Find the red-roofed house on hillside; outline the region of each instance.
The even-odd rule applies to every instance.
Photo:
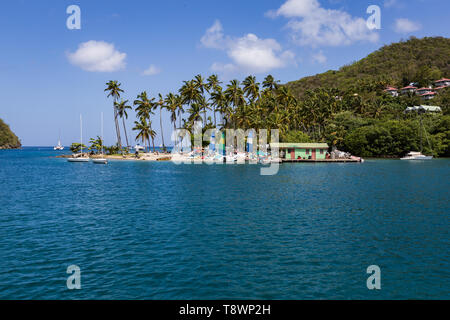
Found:
[[[413,86],[409,86],[402,88],[401,91],[402,94],[414,93],[417,89],[417,87]]]
[[[449,88],[445,86],[439,86],[441,87],[437,87],[432,90],[437,91],[435,92],[439,93],[443,90],[441,89]]]
[[[432,92],[434,91],[430,88],[424,88],[426,87],[422,88],[416,90],[416,94],[421,96],[421,95]]]
[[[436,94],[435,92],[427,92],[429,93],[422,94],[421,97],[426,100],[430,100],[434,98]]]
[[[388,87],[383,91],[388,93],[390,94],[394,97],[397,97],[398,95],[398,89],[393,87]]]
[[[443,79],[438,80],[434,82],[434,83],[436,87],[440,87],[444,86],[445,87],[450,86],[450,79],[443,78]]]

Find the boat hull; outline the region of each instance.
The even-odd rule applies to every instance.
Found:
[[[107,159],[92,159],[93,163],[96,164],[106,164],[108,163]]]
[[[418,160],[429,160],[433,159],[433,156],[424,156],[420,157],[406,157],[399,159],[402,160],[411,160],[409,161],[413,160],[417,161]]]
[[[68,158],[67,161],[70,162],[89,162],[89,158]]]

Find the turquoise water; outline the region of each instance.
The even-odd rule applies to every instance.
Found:
[[[283,164],[276,176],[260,176],[258,165],[178,165],[168,162],[111,161],[107,166],[69,162],[53,158],[56,152],[47,148],[26,148],[22,150],[0,151],[0,299],[296,299],[450,299],[450,218],[449,191],[450,159],[421,162],[405,162],[397,160],[369,160],[362,164]],[[68,290],[66,268],[73,263],[81,268],[81,290]],[[374,264],[381,267],[381,290],[368,290],[366,268]]]

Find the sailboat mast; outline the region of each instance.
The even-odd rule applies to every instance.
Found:
[[[422,131],[423,131],[422,121],[422,117],[423,116],[419,115],[420,123],[420,130],[419,128],[420,132],[420,152],[424,151],[423,150],[422,133],[423,135]]]
[[[103,112],[101,112],[101,141],[102,148],[101,150],[103,156],[103,149],[104,151],[103,146]]]
[[[80,113],[80,140],[81,154],[83,153],[83,149],[82,145],[83,147],[82,140],[83,140],[82,137],[82,116]]]

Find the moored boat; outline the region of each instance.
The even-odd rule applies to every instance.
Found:
[[[420,152],[418,152],[410,151],[406,156],[401,158],[400,160],[429,160],[433,158],[433,156],[428,156],[424,155]]]
[[[74,155],[70,158],[67,159],[68,162],[89,162],[89,157],[83,155],[83,151],[82,134],[82,117],[80,113],[80,152],[80,153],[78,156]]]

